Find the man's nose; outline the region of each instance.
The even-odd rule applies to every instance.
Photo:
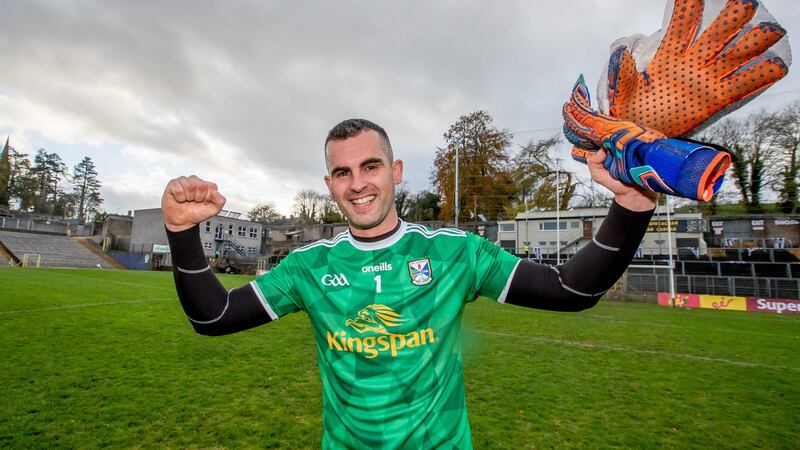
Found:
[[[350,189],[355,192],[359,192],[363,190],[367,185],[366,178],[362,175],[358,173],[354,173],[351,179]]]

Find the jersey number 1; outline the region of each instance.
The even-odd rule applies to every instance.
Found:
[[[376,293],[380,293],[382,292],[381,275],[376,275],[374,278],[374,279],[376,283]]]

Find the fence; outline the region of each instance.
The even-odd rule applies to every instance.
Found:
[[[675,292],[698,294],[740,296],[749,296],[769,298],[800,299],[800,278],[776,278],[741,276],[729,276],[725,277],[706,275],[681,275],[675,274]],[[660,292],[669,292],[669,274],[666,270],[658,273],[636,273],[633,269],[629,269],[623,277],[623,283],[622,290],[629,295],[650,294]]]
[[[749,256],[746,248],[743,255],[735,248],[725,259],[716,261],[680,260],[673,260],[676,292],[696,294],[763,297],[767,298],[800,299],[800,264],[794,254],[779,250],[758,256],[752,252]],[[611,294],[615,297],[654,300],[654,294],[661,292],[669,292],[669,273],[666,259],[636,259],[626,271],[621,280]],[[545,258],[538,260],[534,260],[552,265],[556,265],[556,260]],[[752,260],[724,260],[739,257],[753,257]],[[773,262],[782,258],[785,262]]]
[[[75,236],[91,236],[93,231],[91,223],[83,225],[79,225],[63,223],[56,221],[51,221],[44,219],[24,219],[12,217],[0,217],[0,228],[19,230],[35,231],[61,234]]]

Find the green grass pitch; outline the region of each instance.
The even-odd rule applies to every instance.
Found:
[[[257,447],[318,448],[321,434],[321,391],[313,340],[306,316],[296,313],[267,326],[226,337],[210,338],[194,334],[178,303],[169,273],[90,270],[1,268],[0,279],[0,448],[95,448],[99,447],[236,448]],[[701,310],[674,310],[654,305],[603,301],[593,309],[575,314],[536,311],[480,300],[466,307],[464,326],[465,378],[475,448],[623,447],[628,448],[798,448],[800,428],[800,316]],[[222,282],[231,288],[250,280],[244,276],[223,276]]]

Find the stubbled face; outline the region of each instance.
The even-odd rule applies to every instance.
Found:
[[[397,223],[397,215],[394,202],[394,186],[402,181],[402,161],[397,160],[391,163],[381,148],[379,134],[372,130],[366,130],[353,137],[338,141],[330,141],[327,145],[327,158],[329,174],[323,177],[333,198],[347,218],[353,234],[362,237],[373,237],[391,231]]]

